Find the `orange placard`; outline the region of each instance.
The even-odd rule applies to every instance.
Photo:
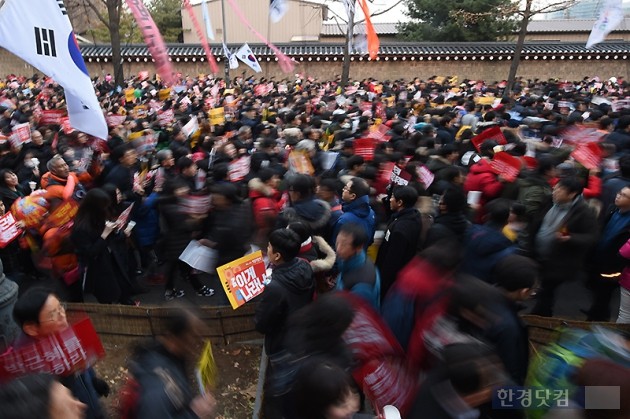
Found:
[[[257,251],[217,268],[217,272],[221,281],[221,283],[233,309],[236,309],[260,294],[264,291],[264,285],[267,280],[266,269],[262,253],[262,251]]]

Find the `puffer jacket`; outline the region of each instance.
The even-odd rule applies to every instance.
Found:
[[[279,207],[280,195],[278,191],[273,188],[266,185],[258,178],[253,178],[248,182],[249,196],[256,225],[259,229],[265,229],[273,226],[275,220],[279,213]]]
[[[464,186],[464,191],[467,193],[471,191],[478,191],[482,192],[481,198],[479,204],[483,207],[486,203],[495,198],[499,197],[503,189],[503,184],[499,181],[497,176],[488,159],[482,158],[480,161],[471,166],[470,171],[466,179]]]
[[[280,265],[273,269],[270,282],[260,296],[254,319],[256,330],[265,335],[265,349],[267,354],[271,356],[280,353],[283,349],[283,342],[287,330],[286,323],[290,315],[310,303],[313,299],[315,288],[312,269],[308,262],[295,257],[293,260]]]
[[[347,203],[343,202],[342,207],[343,213],[339,218],[334,229],[332,238],[333,244],[336,243],[336,237],[344,224],[353,223],[362,226],[365,230],[368,237],[368,241],[365,246],[366,250],[372,243],[375,230],[375,214],[369,203],[369,196],[365,195],[357,198],[353,201]]]

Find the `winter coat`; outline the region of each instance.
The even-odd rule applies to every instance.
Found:
[[[413,257],[416,253],[422,229],[422,217],[418,210],[414,208],[405,208],[393,215],[387,228],[384,239],[380,246],[376,260],[376,264],[381,274],[381,295],[384,297],[389,289],[396,279],[398,273]]]
[[[435,218],[433,224],[429,229],[423,246],[425,248],[443,239],[452,239],[460,243],[464,241],[465,233],[472,224],[465,216],[462,212],[458,213],[453,213],[441,214]]]
[[[161,221],[161,237],[158,244],[160,260],[166,261],[173,260],[177,260],[181,254],[191,241],[193,232],[201,229],[201,225],[187,214],[179,204],[177,200],[163,204],[159,206]]]
[[[630,262],[629,264],[630,258],[630,238],[619,250],[619,255],[625,259],[626,259],[626,265],[623,269],[619,282],[620,286],[630,291]]]
[[[248,183],[249,193],[249,197],[252,207],[255,222],[258,229],[268,229],[273,226],[280,210],[279,206],[280,196],[279,192],[273,188],[266,185],[258,178],[253,178]]]
[[[110,304],[118,302],[129,297],[131,292],[131,284],[129,276],[129,266],[127,255],[126,237],[122,231],[114,231],[105,239],[101,238],[102,231],[81,228],[75,225],[72,230],[70,238],[75,248],[79,263],[81,279],[83,283],[83,289],[85,293],[93,293],[100,303]]]
[[[206,225],[204,237],[217,244],[214,248],[218,253],[217,266],[221,266],[243,256],[247,251],[251,241],[252,231],[251,208],[246,200],[242,202],[232,204],[229,209],[221,210],[215,209],[209,215],[206,221]]]
[[[600,199],[602,203],[602,208],[606,209],[613,205],[617,194],[620,190],[627,186],[630,186],[630,178],[621,177],[621,173],[617,175],[612,177],[606,178],[603,182],[602,187],[602,191]],[[601,215],[602,219],[606,214],[603,210]]]
[[[537,174],[533,174],[523,179],[519,180],[519,189],[518,202],[525,206],[526,215],[530,220],[550,201],[552,194],[552,188],[548,180],[544,176]]]
[[[480,161],[472,165],[464,185],[464,189],[466,193],[473,191],[480,191],[482,192],[479,204],[482,207],[488,202],[493,199],[499,197],[503,189],[503,184],[499,181],[497,176],[488,159],[482,158]]]
[[[331,210],[329,205],[324,201],[317,199],[308,199],[295,202],[290,206],[284,209],[280,214],[276,223],[276,228],[283,228],[292,222],[302,222],[308,227],[313,235],[320,235],[324,234],[326,226],[331,216]]]
[[[460,271],[478,278],[486,282],[492,282],[492,273],[497,263],[505,257],[515,252],[517,248],[500,230],[486,225],[473,225],[467,232],[465,240],[465,252]]]
[[[254,320],[256,330],[265,335],[265,349],[267,354],[271,356],[279,353],[284,349],[283,343],[286,332],[286,323],[290,315],[308,304],[313,300],[314,288],[313,272],[309,264],[303,260],[297,258],[276,267],[272,270],[271,280],[259,298],[259,302],[256,308]]]
[[[373,210],[369,204],[369,197],[366,195],[347,203],[342,203],[342,209],[343,213],[338,220],[335,226],[332,239],[333,243],[336,243],[336,237],[344,224],[353,223],[362,226],[367,234],[368,240],[365,247],[367,249],[372,244],[375,231],[375,215]]]
[[[338,260],[337,263],[340,272],[337,279],[337,290],[343,290],[350,291],[364,298],[375,310],[379,311],[380,306],[381,282],[379,272],[373,262],[367,258],[367,255],[364,251],[347,260]]]
[[[552,205],[548,205],[530,225],[528,250],[538,261],[542,260],[541,272],[546,280],[559,281],[574,278],[581,270],[587,253],[597,241],[598,229],[596,217],[593,211],[580,196],[572,206],[563,221],[563,225],[571,239],[565,242],[555,241],[548,255],[537,255],[535,245],[536,236],[542,224],[545,214],[551,209]]]
[[[160,344],[155,344],[149,347],[138,350],[130,362],[129,371],[138,384],[138,396],[136,408],[137,419],[194,419],[198,417],[190,408],[190,404],[193,399],[193,392],[189,383],[185,362],[169,352]]]
[[[398,341],[406,352],[410,367],[415,371],[420,370],[426,361],[426,350],[423,338],[423,332],[429,328],[438,317],[445,313],[450,297],[450,290],[453,284],[452,276],[426,260],[416,255],[401,271],[397,279],[384,300],[381,311],[383,319],[388,325]]]
[[[159,212],[157,208],[158,194],[154,192],[144,199],[139,207],[134,209],[132,218],[137,223],[133,231],[138,244],[142,247],[154,246],[158,239],[160,231],[159,220]]]
[[[514,302],[504,297],[501,301],[497,301],[488,308],[494,319],[490,327],[484,330],[483,335],[486,341],[492,344],[496,348],[496,353],[503,363],[506,371],[510,376],[516,385],[524,385],[525,380],[529,363],[529,351],[528,330],[518,314],[520,307]]]

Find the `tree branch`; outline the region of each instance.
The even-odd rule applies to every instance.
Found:
[[[389,11],[393,9],[402,3],[403,3],[404,0],[399,0],[391,6],[385,9],[371,14],[370,17],[378,16],[388,12]],[[355,22],[355,24],[359,24],[364,22],[366,20],[365,19]]]
[[[82,4],[85,8],[86,4],[89,8],[93,10],[95,14],[99,21],[105,25],[108,29],[109,30],[111,30],[108,19],[103,15],[102,14],[102,13],[91,0],[82,0]],[[106,0],[101,0],[101,3],[102,1],[106,7],[107,5]]]

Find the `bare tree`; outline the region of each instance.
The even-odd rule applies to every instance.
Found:
[[[120,30],[121,16],[123,11],[122,4],[122,0],[67,0],[67,9],[72,10],[80,16],[78,22],[85,23],[81,18],[95,17],[101,23],[106,27],[109,33],[112,51],[112,61],[115,83],[120,86],[124,85],[123,63],[122,63]]]
[[[346,28],[346,35],[342,68],[341,84],[344,88],[349,81],[350,65],[351,62],[350,57],[353,42],[354,32],[354,26],[362,23],[366,20],[364,19],[354,23],[355,12],[355,8],[354,6],[350,8],[350,15],[348,19],[342,17],[331,11],[343,33],[343,28],[341,24],[339,24],[339,20],[345,24]],[[386,13],[396,7],[404,1],[402,0],[398,0],[385,9],[371,14],[371,17],[377,16]],[[368,0],[369,2],[373,2],[373,0]],[[342,3],[344,0],[340,0]],[[354,2],[352,2],[353,6]]]
[[[525,0],[523,8],[519,7],[518,3],[514,3],[514,8],[507,12],[511,15],[521,16],[520,28],[508,77],[507,87],[504,92],[504,97],[508,96],[513,88],[515,82],[516,76],[520,62],[522,51],[529,23],[534,16],[541,14],[545,14],[567,9],[576,4],[578,0],[553,1],[553,2],[530,0]]]

